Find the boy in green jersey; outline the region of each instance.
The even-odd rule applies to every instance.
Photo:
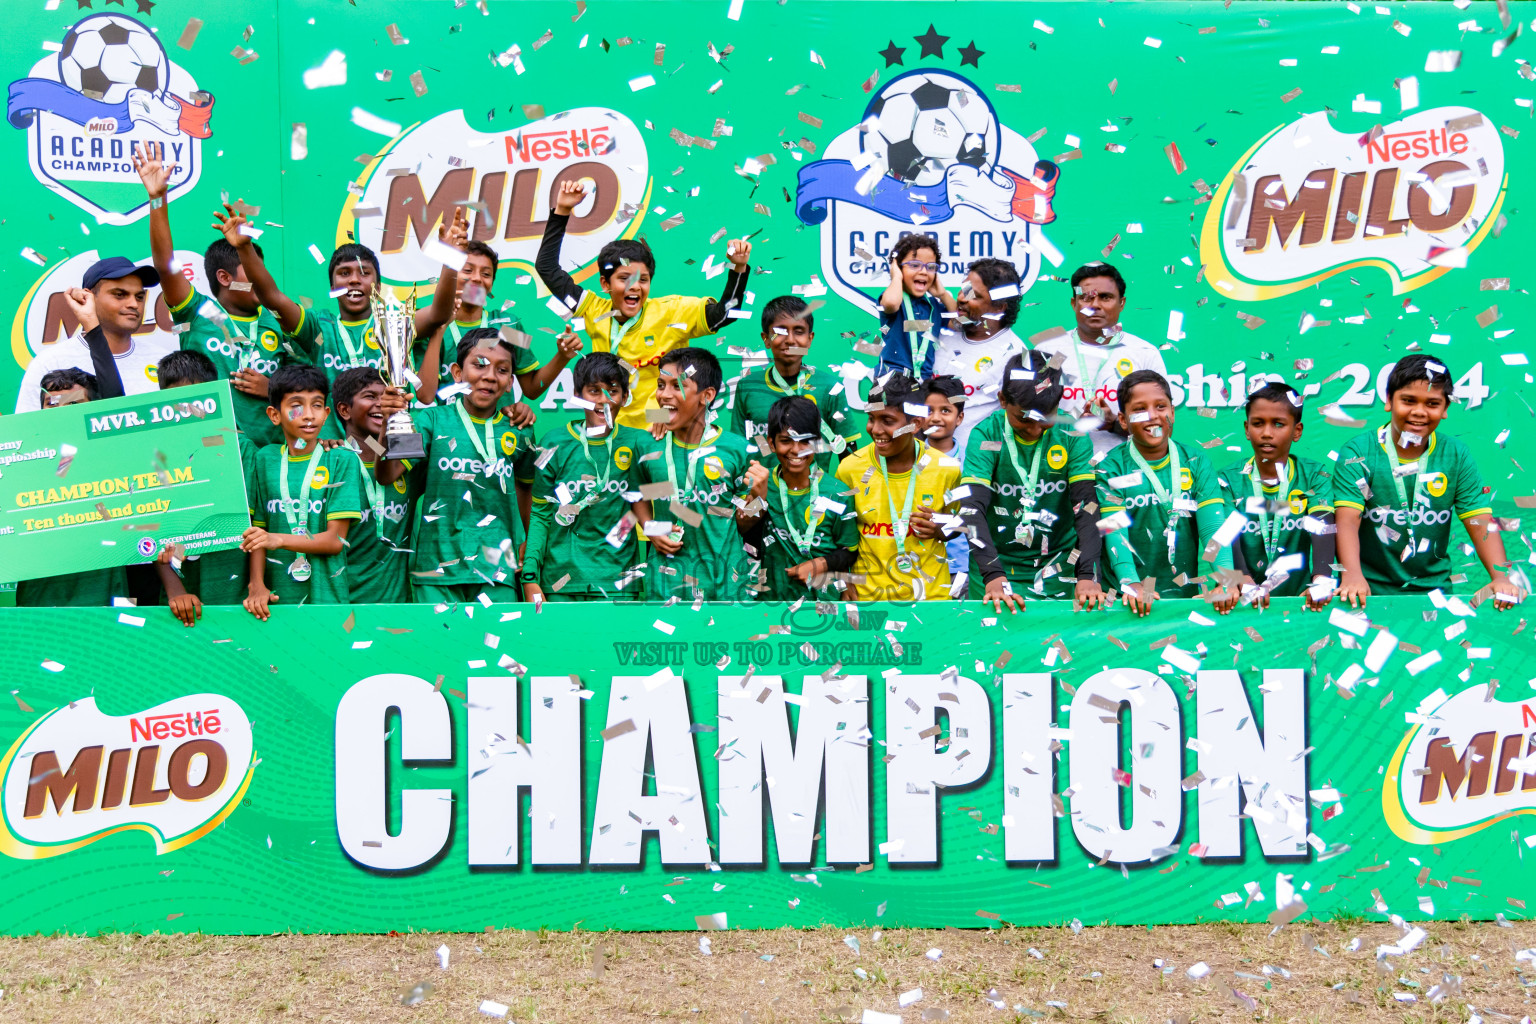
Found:
[[[508,312],[492,313],[487,306],[498,270],[498,256],[484,241],[464,242],[465,260],[457,275],[457,303],[452,319],[429,337],[418,336],[412,354],[421,380],[416,390],[418,401],[429,405],[437,401],[437,391],[452,384],[451,366],[464,333],[477,327],[506,328],[517,341],[531,342],[519,318]],[[573,332],[566,332],[558,338],[555,358],[549,363],[541,363],[530,346],[515,345],[514,376],[526,402],[531,403],[544,393],[581,349],[581,341]],[[510,390],[503,400],[504,405],[514,407],[513,420],[518,423],[531,425],[535,415],[528,405],[513,402],[513,394]]]
[[[269,618],[271,603],[345,604],[350,600],[346,540],[351,526],[360,516],[359,464],[351,451],[325,448],[318,442],[328,414],[329,384],[324,373],[314,366],[291,365],[278,368],[269,381],[269,417],[282,429],[286,443],[262,448],[256,457],[251,502],[252,526],[245,532],[240,548],[249,555],[249,593],[244,607],[263,622]],[[286,528],[286,532],[274,532],[267,527]]]
[[[414,534],[411,583],[416,603],[447,604],[477,600],[508,602],[520,600],[515,578],[524,543],[535,468],[534,436],[529,429],[514,427],[500,404],[512,381],[514,348],[492,328],[477,328],[464,333],[452,371],[461,393],[445,403],[411,411],[428,456],[417,464],[381,459],[376,466],[377,480],[390,487],[406,473],[418,476],[419,499]],[[408,407],[406,392],[390,388],[381,397],[379,410],[385,418]]]
[[[1153,602],[1162,597],[1200,597],[1197,575],[1206,550],[1223,524],[1225,507],[1215,474],[1203,456],[1172,439],[1174,413],[1169,383],[1157,371],[1135,370],[1121,379],[1117,394],[1120,424],[1131,440],[1110,450],[1097,467],[1101,530],[1106,530],[1110,565],[1126,604],[1137,616],[1149,614]],[[1222,585],[1207,598],[1224,615],[1236,605],[1238,589]],[[1233,568],[1230,550],[1217,544],[1212,564],[1216,570]]]
[[[1058,422],[1057,412],[1063,392],[1062,374],[1039,352],[1025,352],[1009,358],[998,393],[1000,407],[972,429],[966,447],[961,513],[970,546],[969,597],[1017,611],[1025,605],[1013,587],[1044,598],[1072,599],[1077,609],[1102,607],[1107,600],[1098,578],[1102,540],[1096,525],[1097,504],[1091,439]]]
[[[1318,611],[1329,603],[1335,586],[1332,573],[1335,551],[1332,479],[1326,467],[1314,460],[1292,454],[1292,445],[1302,438],[1303,399],[1287,384],[1271,382],[1248,395],[1244,426],[1254,456],[1221,470],[1218,478],[1226,503],[1248,517],[1232,549],[1235,568],[1258,584],[1244,591],[1244,602],[1267,608],[1271,596],[1306,596],[1306,608]]]
[[[832,601],[843,599],[830,575],[850,572],[860,543],[855,510],[842,496],[843,485],[813,462],[823,423],[818,405],[807,397],[780,397],[768,412],[765,441],[779,463],[773,471],[752,459],[747,470],[749,501],[736,512],[737,526],[761,566],[756,591],[759,599],[783,601],[823,597]]]
[[[599,352],[586,355],[574,367],[573,382],[584,416],[565,423],[544,435],[534,483],[527,545],[519,578],[526,601],[639,600],[643,573],[631,571],[638,560],[637,515],[630,506],[639,499],[639,458],[652,440],[644,431],[617,424],[616,416],[629,402],[629,374],[614,354]]]
[[[119,599],[129,599],[130,590],[125,569],[121,566],[18,581],[16,585],[16,607],[110,607]],[[98,399],[98,385],[96,376],[76,368],[63,368],[47,372],[40,381],[40,409],[57,409]]]
[[[835,373],[802,363],[814,341],[814,317],[807,303],[800,296],[778,296],[767,303],[761,315],[762,340],[771,357],[768,367],[748,370],[734,381],[729,430],[755,441],[766,429],[769,412],[783,397],[802,396],[816,404],[820,418],[816,462],[823,471],[834,467],[838,456],[857,449],[860,432],[846,401],[844,381]],[[770,445],[758,443],[759,452],[766,457],[771,453]]]
[[[662,355],[658,368],[656,397],[666,432],[642,455],[639,480],[654,497],[640,505],[644,533],[654,549],[647,562],[647,600],[738,600],[744,598],[749,577],[741,539],[735,526],[735,504],[744,490],[743,481],[750,458],[746,439],[711,424],[711,407],[722,385],[721,367],[712,353],[687,346]]]
[[[1363,607],[1371,594],[1420,594],[1449,587],[1451,563],[1448,555],[1453,517],[1462,520],[1491,581],[1479,594],[1493,597],[1496,610],[1504,610],[1519,603],[1527,593],[1524,575],[1511,575],[1501,538],[1492,528],[1491,491],[1483,482],[1467,447],[1458,438],[1436,432],[1447,416],[1453,392],[1452,377],[1444,363],[1418,353],[1402,358],[1394,367],[1386,380],[1388,424],[1351,439],[1340,454],[1334,476],[1333,495],[1337,518],[1339,560],[1344,569],[1338,596],[1353,607]]]
[[[275,314],[262,306],[242,268],[238,247],[251,248],[260,259],[260,247],[245,233],[246,219],[242,216],[216,217],[225,236],[210,243],[204,253],[204,269],[212,297],[201,295],[175,264],[175,249],[169,220],[167,183],[176,166],[163,165],[164,145],[148,144],[133,147],[133,161],[150,198],[149,222],[152,262],[160,274],[162,293],[176,328],[181,349],[201,352],[211,360],[219,377],[231,381],[236,425],[259,447],[282,442],[282,434],[266,415],[268,379],[283,361],[282,329]]]
[[[337,304],[336,312],[305,308],[280,290],[254,246],[235,242],[243,269],[262,305],[276,314],[280,326],[299,358],[321,368],[330,382],[351,366],[385,366],[386,358],[377,339],[371,300],[381,281],[377,255],[366,246],[350,242],[335,249],[329,263],[328,279]],[[446,266],[438,279],[432,303],[414,314],[415,336],[430,336],[454,316],[457,269]],[[461,249],[467,228],[463,207],[457,208],[452,222],[439,227],[439,241]],[[244,238],[245,216],[228,207],[229,215],[220,222],[227,239]],[[326,436],[339,438],[340,430],[334,422]]]
[[[410,580],[411,532],[417,495],[412,486],[415,478],[406,473],[387,486],[376,477],[376,464],[385,443],[385,420],[380,401],[386,386],[378,371],[370,367],[354,367],[342,372],[334,382],[332,400],[334,411],[345,432],[344,448],[357,452],[362,502],[360,521],[347,537],[348,576],[351,604],[390,604],[411,602]]]
[[[240,605],[248,594],[249,558],[237,547],[183,558],[179,552],[167,547],[161,551],[156,567],[162,586],[162,596],[174,616],[185,625],[193,626],[200,617],[204,605]],[[219,380],[217,368],[210,358],[197,349],[182,349],[165,355],[156,366],[161,391]],[[253,472],[260,448],[244,430],[234,433],[248,500],[254,489]]]

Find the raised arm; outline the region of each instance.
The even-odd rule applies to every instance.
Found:
[[[192,290],[191,285],[174,267],[174,247],[168,214],[168,181],[177,165],[168,167],[163,164],[164,147],[162,143],[143,142],[134,146],[132,150],[133,163],[148,193],[150,204],[149,224],[152,263],[160,274],[162,293],[169,307],[176,310],[186,302]]]
[[[744,238],[729,242],[727,252],[732,268],[728,275],[720,301],[706,303],[704,316],[706,325],[711,333],[716,332],[730,320],[729,311],[740,308],[744,300],[751,269],[750,263],[751,243]]]
[[[574,311],[581,299],[582,289],[560,266],[560,251],[571,213],[587,194],[580,182],[563,181],[548,219],[535,262],[535,270],[545,287],[570,310]]]
[[[235,248],[247,277],[259,302],[277,317],[284,332],[290,334],[298,330],[304,315],[302,307],[282,292],[266,267],[263,258],[252,243],[252,238],[239,230],[248,224],[247,218],[226,203],[224,214],[214,213],[215,228],[221,231],[226,239]]]
[[[449,322],[453,316],[458,302],[457,287],[457,267],[445,266],[437,281],[432,303],[414,314],[416,337],[430,337]],[[463,207],[457,207],[450,223],[439,227],[439,240],[461,252],[467,237],[467,216]]]

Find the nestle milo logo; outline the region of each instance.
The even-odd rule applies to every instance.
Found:
[[[112,716],[102,713],[90,697],[44,715],[18,738],[0,762],[1,852],[18,859],[38,859],[69,852],[119,831],[140,830],[154,837],[158,854],[178,849],[206,835],[232,812],[251,782],[255,761],[250,723],[242,708],[228,698],[212,694],[196,694],[169,701],[131,716]]]
[[[1388,824],[1401,839],[1418,844],[1440,843],[1470,835],[1515,815],[1536,814],[1536,701],[1514,702],[1491,700],[1487,685],[1478,685],[1449,697],[1439,690],[1407,716],[1414,724],[1392,757],[1383,791],[1383,809]]]

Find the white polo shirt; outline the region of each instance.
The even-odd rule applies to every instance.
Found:
[[[51,371],[73,367],[94,374],[94,366],[90,351],[81,333],[45,346],[26,368],[14,410],[18,413],[40,410],[41,406],[39,394],[42,378]],[[178,348],[176,336],[162,332],[132,337],[128,352],[114,355],[126,396],[158,391],[157,363],[160,359]]]
[[[1091,344],[1082,342],[1074,326],[1065,336],[1058,336],[1039,343],[1035,348],[1048,358],[1061,353],[1064,390],[1058,414],[1069,421],[1083,417],[1090,396],[1103,399],[1114,416],[1119,412],[1118,394],[1119,380],[1135,370],[1148,369],[1167,376],[1164,360],[1156,346],[1122,330],[1105,344]],[[1090,432],[1096,456],[1123,442],[1124,437],[1106,430],[1094,430]],[[1086,373],[1087,386],[1082,382]]]
[[[1027,345],[1010,329],[1004,329],[983,340],[972,341],[958,331],[945,331],[940,335],[932,374],[957,376],[966,386],[966,400],[964,404],[964,418],[955,432],[956,441],[963,449],[971,430],[999,407],[998,393],[1004,381],[1004,369],[1011,357],[1027,350]]]

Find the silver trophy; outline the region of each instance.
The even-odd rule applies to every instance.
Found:
[[[384,290],[375,290],[372,300],[376,337],[385,356],[384,376],[387,383],[409,395],[414,393],[410,380],[410,350],[415,337],[414,310],[414,297],[409,305]],[[422,435],[415,430],[413,419],[408,411],[403,410],[392,414],[385,424],[385,458],[391,460],[411,460],[426,458]]]

